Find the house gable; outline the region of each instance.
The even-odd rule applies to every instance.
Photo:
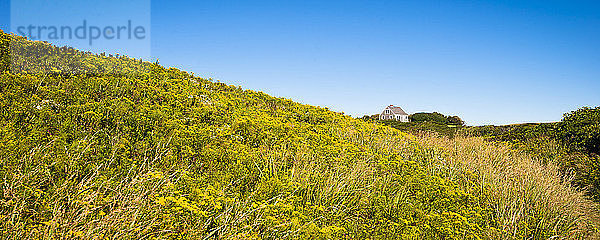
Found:
[[[394,120],[404,122],[409,122],[408,115],[402,108],[392,105],[388,105],[383,111],[380,115],[379,119],[382,120]]]

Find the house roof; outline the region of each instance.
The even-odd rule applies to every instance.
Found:
[[[391,105],[390,106],[386,107],[392,111],[392,113],[393,113],[397,115],[408,115],[402,108],[397,106]]]

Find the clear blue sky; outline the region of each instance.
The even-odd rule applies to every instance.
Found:
[[[460,116],[471,125],[558,121],[564,113],[581,107],[600,105],[600,2],[596,1],[308,1],[206,1],[152,1],[151,24],[151,49],[153,57],[160,59],[161,64],[176,67],[225,82],[310,104],[322,106],[354,116],[377,113],[389,104],[399,105],[408,112],[433,111]],[[6,31],[9,17],[6,10],[0,16],[0,27]],[[7,9],[7,0],[0,0],[0,9]]]

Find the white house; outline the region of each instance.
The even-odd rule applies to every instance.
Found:
[[[388,105],[383,111],[380,115],[379,118],[381,120],[394,120],[404,122],[409,122],[409,115],[400,107],[399,107],[392,105]]]

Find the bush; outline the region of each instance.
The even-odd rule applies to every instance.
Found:
[[[559,126],[557,134],[558,139],[564,144],[565,144],[575,151],[581,151],[587,153],[600,154],[600,107],[593,108],[585,107],[566,114]]]
[[[456,116],[449,116],[448,115],[447,120],[450,125],[453,125],[464,126],[464,122],[460,117]]]
[[[409,116],[411,122],[435,122],[441,124],[447,124],[449,123],[447,117],[442,114],[435,112],[431,113],[416,113]]]

